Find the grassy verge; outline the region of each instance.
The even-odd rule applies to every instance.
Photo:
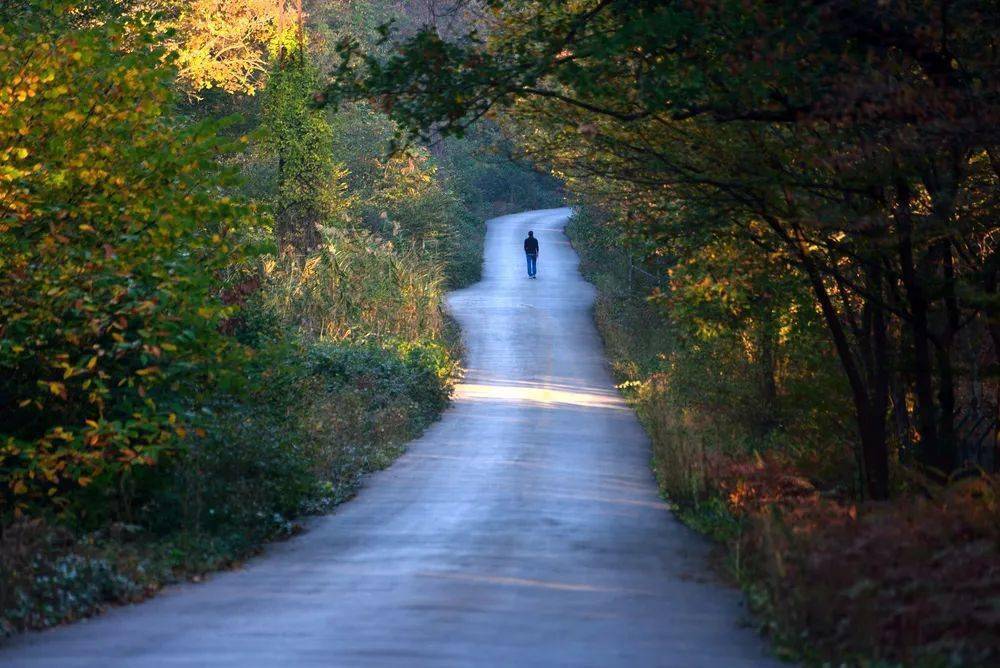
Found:
[[[599,219],[586,212],[573,218],[567,231],[581,257],[581,270],[599,289],[594,315],[619,384],[651,437],[653,466],[662,492],[686,524],[718,541],[724,550],[724,573],[743,588],[762,632],[771,637],[776,655],[816,666],[996,666],[1000,648],[1000,481],[985,476],[970,478],[941,489],[898,470],[895,497],[887,503],[858,503],[850,482],[850,431],[837,421],[836,407],[824,406],[823,379],[815,379],[812,394],[796,395],[793,388],[778,394],[780,425],[762,434],[754,418],[752,383],[741,383],[741,357],[683,339],[670,321],[670,309],[645,298],[655,289],[670,290],[628,270],[624,256]],[[832,465],[840,447],[844,466]]]

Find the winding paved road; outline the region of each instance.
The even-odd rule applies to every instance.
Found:
[[[450,296],[450,307],[464,329],[470,369],[453,406],[392,468],[371,477],[358,497],[329,516],[314,519],[307,534],[273,546],[240,571],[218,574],[204,584],[172,587],[150,602],[113,610],[91,621],[16,639],[0,652],[0,666],[94,667],[145,666],[576,666],[771,666],[762,642],[739,622],[742,616],[737,594],[717,584],[707,572],[705,544],[676,521],[658,497],[648,465],[648,444],[639,425],[614,388],[590,314],[594,291],[577,272],[577,258],[562,231],[569,210],[557,209],[501,217],[489,223],[483,281]],[[541,243],[538,280],[527,280],[521,240],[533,228]]]

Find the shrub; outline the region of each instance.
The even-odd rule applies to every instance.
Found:
[[[927,488],[929,496],[902,496],[892,501],[859,505],[822,494],[784,458],[770,456],[755,458],[722,458],[715,462],[711,487],[742,527],[732,542],[733,551],[741,555],[742,578],[751,586],[752,598],[778,641],[810,662],[871,658],[917,665],[990,665],[1000,657],[1000,520],[1000,481],[994,477],[973,477],[942,488]]]
[[[127,496],[129,523],[123,525],[115,514],[90,515],[91,532],[80,533],[32,519],[6,526],[0,541],[0,626],[9,630],[46,626],[91,614],[107,603],[139,599],[169,580],[214,569],[244,559],[264,540],[293,533],[295,516],[323,510],[352,496],[363,474],[387,466],[402,450],[404,444],[437,416],[449,397],[453,360],[438,342],[353,342],[274,343],[259,350],[252,363],[243,367],[249,381],[235,392],[217,392],[198,408],[199,432],[187,435],[186,447],[170,459],[134,472],[121,496]],[[94,486],[78,491],[71,500],[81,508],[106,507],[108,491]]]
[[[217,138],[219,124],[182,125],[170,119],[172,73],[148,30],[137,24],[74,22],[73,13],[22,12],[0,29],[0,79],[10,83],[0,90],[0,430],[0,517],[7,522],[14,508],[65,506],[67,495],[79,488],[97,484],[113,490],[131,470],[152,465],[177,448],[188,428],[181,416],[185,398],[193,398],[225,375],[237,350],[217,330],[226,309],[213,295],[215,274],[240,254],[233,233],[245,223],[246,209],[219,195],[231,176],[217,167],[217,158],[230,148]]]

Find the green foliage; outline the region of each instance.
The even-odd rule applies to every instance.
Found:
[[[630,270],[623,238],[606,215],[585,206],[572,218],[568,231],[583,256],[584,272],[600,288],[596,314],[616,372],[653,435],[656,467],[672,499],[698,499],[704,487],[703,459],[706,451],[745,452],[777,448],[809,462],[811,470],[832,485],[855,487],[843,449],[851,439],[850,406],[843,399],[843,381],[810,299],[795,278],[794,270],[762,262],[734,239],[725,239],[688,252],[665,268],[663,260],[641,263]]]
[[[417,433],[446,406],[450,390],[451,358],[432,342],[407,344],[343,343],[316,343],[305,346],[285,345],[264,350],[246,372],[252,376],[252,393],[237,397],[219,396],[205,407],[214,417],[204,437],[169,469],[138,483],[136,494],[142,525],[159,536],[180,532],[218,536],[230,542],[229,553],[242,554],[262,540],[288,532],[292,518],[350,498],[362,474],[386,466],[399,452],[406,439]]]
[[[316,87],[317,75],[302,53],[295,53],[275,58],[267,87],[262,94],[260,138],[259,147],[262,157],[269,161],[273,180],[270,202],[275,219],[278,242],[306,252],[319,244],[323,227],[341,223],[349,203],[346,191],[344,168],[336,163],[332,154],[333,132],[324,113],[311,107],[311,91]]]
[[[218,167],[218,159],[232,149],[218,137],[219,123],[184,126],[169,118],[171,70],[161,64],[162,54],[149,43],[154,37],[136,25],[74,25],[62,16],[39,12],[27,14],[0,28],[0,73],[11,84],[0,90],[0,324],[0,460],[2,517],[31,503],[65,505],[66,495],[97,481],[113,489],[133,468],[153,465],[178,446],[188,428],[184,408],[225,379],[240,350],[217,331],[228,310],[215,296],[215,274],[240,256],[236,231],[246,225],[247,209],[219,195],[232,176]]]
[[[491,123],[482,122],[470,128],[463,140],[450,137],[443,140],[439,162],[442,170],[450,176],[450,184],[469,205],[477,218],[489,218],[518,211],[560,207],[564,205],[561,193],[561,184],[553,177],[526,162],[513,143],[502,135],[498,127]]]
[[[4,539],[0,546],[0,600],[3,604],[0,615],[0,633],[6,634],[16,628],[29,627],[38,628],[81,617],[111,600],[129,601],[142,597],[145,584],[135,571],[128,573],[90,543],[80,543],[79,549],[69,552],[64,548],[72,539],[67,532],[50,526],[39,520],[22,520],[5,528]]]
[[[212,570],[249,556],[261,541],[294,532],[294,516],[321,511],[352,496],[363,474],[386,466],[401,452],[403,444],[431,422],[448,403],[455,361],[437,341],[385,342],[289,344],[265,347],[243,371],[248,375],[247,389],[235,395],[222,393],[210,396],[200,410],[206,416],[204,432],[192,438],[189,447],[159,467],[135,472],[129,483],[130,523],[121,525],[104,495],[94,486],[73,497],[79,508],[105,509],[109,516],[91,518],[96,530],[80,537],[40,523],[7,526],[0,548],[0,629],[38,628],[86,616],[110,602],[136,600],[176,578]]]
[[[470,211],[470,206],[482,200],[479,192],[469,192],[462,196],[454,190],[454,170],[445,171],[439,168],[439,161],[431,157],[428,151],[414,148],[393,154],[389,146],[396,127],[383,115],[363,106],[346,106],[330,117],[335,134],[334,157],[346,166],[348,186],[352,195],[351,219],[354,226],[371,230],[399,245],[413,246],[430,261],[441,265],[446,282],[451,286],[464,285],[478,279],[482,258],[481,250],[485,226]]]
[[[309,337],[337,340],[373,336],[379,339],[401,337],[409,340],[441,336],[441,271],[410,246],[400,248],[370,233],[347,230],[330,230],[323,245],[306,258],[301,259],[291,255],[263,259],[261,268],[262,290],[250,300],[255,319],[267,319],[273,315],[271,335],[279,337],[282,330],[296,330]]]

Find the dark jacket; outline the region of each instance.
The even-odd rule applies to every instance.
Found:
[[[533,237],[527,237],[524,242],[524,249],[527,254],[537,255],[539,251],[539,245],[537,239]]]

